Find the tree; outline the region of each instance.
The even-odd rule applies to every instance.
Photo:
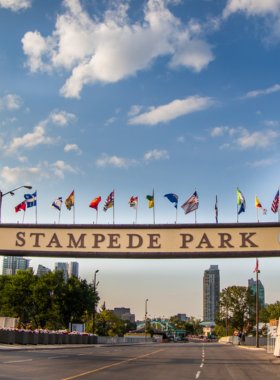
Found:
[[[229,327],[240,332],[245,331],[250,331],[255,323],[255,318],[256,298],[251,288],[249,287],[236,286],[232,286],[222,290],[220,294],[220,298],[219,305],[220,310],[217,314],[215,320],[216,325],[226,327],[227,318],[230,318],[230,323]]]
[[[280,317],[280,302],[278,301],[277,300],[274,304],[270,304],[265,307],[267,308],[263,308],[260,310],[259,317],[260,322],[267,323],[272,319],[279,319]]]
[[[99,299],[98,295],[94,290],[93,284],[88,284],[86,280],[82,280],[75,276],[72,276],[65,281],[62,285],[54,289],[54,302],[57,307],[59,320],[61,321],[65,328],[68,328],[70,322],[82,319],[86,312],[90,314],[92,313],[94,306]]]
[[[97,315],[97,324],[96,322],[97,329],[97,333],[98,335],[107,336],[122,336],[126,333],[126,329],[124,321],[109,310],[104,310]]]

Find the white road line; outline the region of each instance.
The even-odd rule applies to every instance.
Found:
[[[200,366],[200,368],[202,368],[204,364],[203,362]]]
[[[204,362],[204,358],[202,358],[202,362]]]
[[[13,361],[7,362],[3,362],[3,364],[16,363],[24,362],[28,361],[32,361],[34,359],[29,359],[25,360]]]
[[[69,357],[70,356],[59,356],[55,357],[48,357],[48,359],[57,359]]]
[[[196,379],[199,378],[201,372],[199,370],[196,375]]]

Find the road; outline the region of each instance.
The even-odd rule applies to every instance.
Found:
[[[11,380],[68,380],[72,379],[83,380],[110,380],[168,380],[172,379],[181,380],[197,379],[218,380],[232,379],[237,380],[271,380],[280,379],[280,359],[276,359],[264,351],[256,350],[251,350],[214,343],[191,342],[189,343],[176,343],[105,347],[107,346],[95,346],[88,348],[78,348],[43,350],[7,351],[0,351],[0,379]]]

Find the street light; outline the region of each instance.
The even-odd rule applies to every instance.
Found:
[[[94,335],[95,327],[95,303],[94,301],[93,316],[93,325],[92,332]],[[100,270],[96,270],[94,274],[94,283],[93,281],[94,287],[94,294],[96,290],[96,275],[99,271]]]
[[[145,342],[147,342],[147,303],[148,299],[146,299],[145,304]]]
[[[0,191],[0,224],[1,222],[1,213],[2,203],[2,199],[5,195],[10,194],[12,196],[14,195],[14,191],[15,191],[21,188],[26,188],[30,190],[31,188],[32,190],[32,186],[21,186],[17,188],[7,192],[3,194],[1,190]]]

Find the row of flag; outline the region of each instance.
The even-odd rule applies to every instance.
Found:
[[[32,194],[25,194],[24,197],[25,200],[15,207],[15,212],[26,211],[26,208],[37,206],[37,190]],[[194,192],[181,207],[186,215],[198,209],[199,205],[199,200],[197,191],[195,190]],[[246,202],[243,194],[237,187],[237,216],[246,211]],[[105,201],[103,208],[105,212],[112,207],[114,211],[114,189],[108,196]],[[179,199],[178,195],[171,193],[163,195],[172,203],[173,203],[176,210],[176,222],[177,220],[177,212]],[[73,206],[73,219],[74,217],[74,189],[64,202],[67,209],[71,210]],[[279,208],[279,188],[273,200],[271,208],[272,212],[277,213]],[[63,203],[62,196],[54,200],[50,207],[61,212],[62,204]],[[136,222],[137,220],[138,198],[133,196],[129,199],[128,203],[130,207],[136,209]],[[95,209],[98,213],[98,206],[101,201],[101,196],[96,197],[98,198],[93,199],[89,206],[89,207]],[[267,209],[263,208],[256,194],[255,203],[256,210],[260,209],[263,215],[267,215]],[[154,190],[151,195],[147,195],[148,205],[149,208],[155,208]],[[215,202],[215,215],[216,223],[218,223],[218,201],[216,195]],[[59,215],[59,221],[60,219],[60,213]]]

